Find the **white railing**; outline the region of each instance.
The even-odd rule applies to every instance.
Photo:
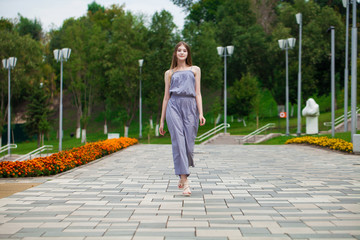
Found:
[[[275,124],[273,123],[269,123],[264,126],[256,130],[242,138],[238,139],[241,140],[239,141],[244,143],[252,137],[254,137],[260,133],[267,130],[267,129],[275,127]]]
[[[7,145],[0,147],[0,153],[7,151],[9,149],[13,148],[17,148],[17,145],[15,144],[7,144]]]
[[[211,136],[225,128],[225,124],[224,123],[217,125],[217,126],[201,135],[195,138],[195,141],[202,141],[207,138]],[[227,123],[226,126],[228,129],[230,126],[230,124]]]
[[[15,144],[7,144],[7,145],[0,147],[0,153],[8,151],[8,149],[17,148],[17,145]],[[2,160],[10,156],[9,155],[8,153],[7,155],[5,155],[2,157],[1,158]]]
[[[334,125],[336,126],[342,123],[343,121],[344,123],[344,115],[342,115],[340,116],[334,120]],[[324,126],[326,126],[331,127],[332,123],[333,122],[324,122]],[[351,117],[351,112],[350,110],[347,114],[349,120]],[[357,108],[356,113],[357,115],[360,110],[360,108]]]
[[[31,160],[31,156],[34,155],[36,155],[40,153],[48,150],[52,150],[53,148],[53,146],[51,145],[45,145],[41,147],[30,152],[29,153],[22,156],[16,159],[15,161],[21,161],[29,159]]]

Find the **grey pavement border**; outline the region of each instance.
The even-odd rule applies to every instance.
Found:
[[[67,239],[76,240],[104,239],[129,240],[182,240],[193,239],[197,240],[270,239],[360,239],[360,157],[355,155],[345,155],[299,145],[266,146],[262,145],[233,146],[229,145],[195,145],[195,168],[191,168],[190,182],[193,193],[191,197],[183,197],[177,187],[178,177],[174,175],[171,150],[171,145],[136,145],[86,165],[56,176],[50,177],[16,180],[11,181],[41,182],[42,184],[0,200],[0,239],[43,240]]]

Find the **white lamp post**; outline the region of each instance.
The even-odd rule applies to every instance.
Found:
[[[61,73],[60,82],[60,98],[59,117],[59,151],[62,151],[62,137],[63,139],[62,124],[63,106],[62,102],[63,88],[63,61],[67,61],[69,58],[71,53],[71,49],[67,48],[64,48],[60,50],[58,49],[56,49],[53,51],[55,60],[58,62],[60,61],[61,63],[61,68],[60,75]]]
[[[140,76],[139,99],[139,138],[142,138],[142,81],[141,77],[142,71],[143,61],[145,60],[141,59],[139,61],[140,72]]]
[[[279,46],[282,50],[285,50],[286,54],[286,135],[288,136],[290,135],[289,130],[289,95],[288,76],[288,49],[292,49],[295,45],[296,39],[294,38],[287,38],[289,39],[284,39],[278,40]]]
[[[351,55],[351,133],[352,141],[354,144],[354,134],[356,134],[357,128],[357,115],[356,111],[357,99],[357,50],[357,36],[356,15],[356,1],[354,0],[352,2],[353,6],[352,23],[353,24],[352,29],[352,34],[351,41],[352,39],[351,50],[352,50]]]
[[[232,46],[221,47],[217,47],[217,51],[219,56],[224,57],[224,133],[228,132],[227,131],[227,62],[226,60],[227,56],[231,56],[232,55],[234,50],[234,46],[230,45]]]
[[[297,23],[299,24],[299,60],[298,64],[299,68],[298,73],[298,103],[297,122],[297,136],[300,136],[301,134],[301,79],[302,75],[301,74],[301,53],[302,47],[301,49],[302,43],[302,15],[301,13],[297,13],[296,16]]]
[[[350,4],[349,0],[343,0],[343,5],[346,9],[346,33],[345,52],[345,61],[344,80],[344,132],[347,132],[348,130],[348,115],[347,117],[348,111],[348,78],[349,74],[348,65],[348,52],[349,38],[348,34],[349,24],[349,4]]]
[[[3,67],[6,69],[8,69],[8,130],[8,143],[6,144],[10,145],[11,143],[11,130],[10,132],[11,124],[11,84],[11,80],[10,82],[11,76],[11,72],[10,70],[14,68],[16,66],[17,58],[15,57],[10,57],[10,58],[2,60]],[[10,155],[11,153],[10,146],[8,149],[8,154]]]

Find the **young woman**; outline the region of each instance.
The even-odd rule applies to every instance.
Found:
[[[201,126],[205,124],[205,119],[203,115],[202,100],[200,89],[200,85],[201,71],[199,67],[192,65],[191,53],[188,45],[184,42],[179,42],[175,47],[172,58],[171,67],[165,73],[165,92],[162,107],[162,111],[159,131],[161,135],[165,135],[164,126],[165,114],[168,128],[171,136],[173,157],[175,174],[181,176],[178,185],[179,189],[183,189],[183,195],[190,196],[191,192],[187,178],[190,174],[189,170],[189,166],[194,167],[193,154],[195,139],[198,130],[199,120]]]

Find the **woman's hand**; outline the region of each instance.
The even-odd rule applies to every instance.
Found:
[[[201,126],[205,125],[206,120],[203,115],[199,115],[200,126]]]
[[[164,123],[160,123],[159,132],[163,137],[166,132],[165,130],[164,132]]]

